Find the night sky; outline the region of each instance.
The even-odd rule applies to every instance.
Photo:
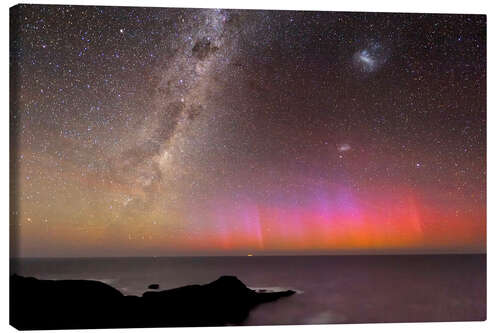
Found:
[[[447,15],[102,7],[54,6],[19,6],[11,10],[11,167],[11,247],[15,256],[138,256],[143,255],[373,253],[485,252],[486,246],[486,17],[477,15]]]

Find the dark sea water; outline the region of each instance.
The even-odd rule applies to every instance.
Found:
[[[159,283],[162,290],[190,284],[202,284],[210,282],[222,275],[235,275],[251,288],[271,288],[294,289],[298,294],[274,302],[260,305],[252,311],[244,325],[344,323],[377,322],[462,321],[484,320],[486,316],[486,255],[393,255],[387,256],[299,256],[203,257],[115,258],[40,259],[11,259],[11,273],[46,279],[86,279],[99,280],[109,284],[128,295],[141,295],[151,283]]]

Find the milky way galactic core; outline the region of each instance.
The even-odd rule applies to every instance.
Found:
[[[486,242],[486,17],[481,15],[453,15],[108,7],[21,5],[11,9],[11,218],[12,252],[21,256],[72,256],[238,254],[485,252]]]

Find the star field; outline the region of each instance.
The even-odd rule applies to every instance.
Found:
[[[398,252],[485,251],[486,230],[486,16],[278,11],[20,5],[11,9],[11,150],[12,158],[11,223],[13,251],[24,256],[77,256],[278,253],[314,253],[380,251]]]

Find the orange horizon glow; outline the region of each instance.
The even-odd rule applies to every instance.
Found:
[[[84,208],[79,218],[74,206],[60,207],[54,211],[46,211],[52,221],[50,225],[34,213],[36,208],[21,202],[21,209],[17,218],[22,222],[15,233],[21,246],[15,250],[23,256],[31,256],[42,251],[50,256],[65,253],[71,256],[94,256],[94,251],[112,255],[140,255],[199,254],[212,253],[226,255],[236,254],[297,253],[366,253],[374,252],[401,253],[425,253],[430,249],[439,252],[485,252],[485,211],[480,206],[466,205],[455,196],[451,196],[452,204],[444,205],[442,201],[435,203],[425,198],[432,197],[410,189],[406,186],[400,186],[387,195],[377,194],[374,190],[361,193],[339,188],[316,198],[305,197],[304,204],[296,204],[289,198],[261,203],[246,199],[240,202],[227,196],[215,199],[194,209],[180,210],[167,216],[157,207],[143,216],[123,217],[118,212],[114,215],[107,211],[105,204]],[[108,194],[112,203],[124,194],[113,185],[106,192],[107,186],[99,188]],[[75,188],[82,189],[80,179]]]

